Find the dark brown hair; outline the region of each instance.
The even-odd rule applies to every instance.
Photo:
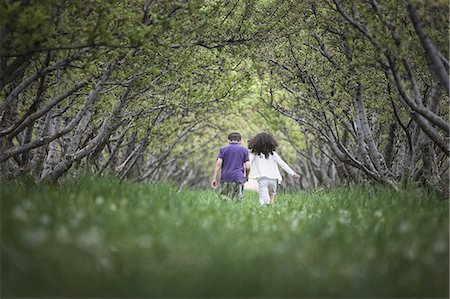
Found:
[[[256,135],[249,140],[248,147],[251,151],[251,153],[253,153],[257,155],[264,154],[267,159],[275,150],[278,145],[276,141],[273,136],[267,133],[262,132]]]
[[[241,135],[237,132],[232,132],[228,134],[228,140],[233,141],[237,141],[237,142],[241,141]]]

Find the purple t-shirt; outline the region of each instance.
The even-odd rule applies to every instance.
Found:
[[[221,148],[218,154],[217,158],[221,158],[223,160],[222,165],[221,177],[220,182],[238,182],[243,183],[245,182],[244,169],[244,163],[249,161],[249,154],[247,149],[241,146],[237,143],[229,143],[229,145]]]

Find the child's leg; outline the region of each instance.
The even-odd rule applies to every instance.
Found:
[[[274,204],[275,202],[275,194],[271,194],[269,195],[270,197],[270,204]]]
[[[268,185],[268,189],[270,200],[270,204],[274,204],[275,203],[275,199],[277,186],[277,180],[270,180],[269,184]]]
[[[259,202],[261,206],[265,204],[269,204],[270,202],[268,186],[266,178],[260,178],[259,180],[258,178],[259,192]]]

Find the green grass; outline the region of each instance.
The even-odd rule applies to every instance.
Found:
[[[88,178],[66,183],[58,187],[46,185],[35,186],[19,182],[1,185],[1,297],[8,297],[197,297],[448,297],[449,261],[448,201],[441,201],[419,189],[411,188],[398,193],[385,187],[336,188],[309,193],[279,194],[275,207],[258,207],[257,193],[247,192],[244,203],[220,202],[214,192],[188,190],[177,193],[177,189],[167,184],[147,185],[125,182],[121,184],[113,178]]]

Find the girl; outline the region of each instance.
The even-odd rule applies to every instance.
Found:
[[[281,184],[282,178],[279,170],[277,164],[281,166],[285,171],[297,180],[300,176],[293,171],[287,164],[275,151],[275,150],[278,145],[273,136],[267,133],[260,133],[249,140],[248,148],[251,150],[250,158],[250,178],[258,179],[259,191],[259,202],[261,206],[265,205],[274,204],[277,187],[277,184]]]

